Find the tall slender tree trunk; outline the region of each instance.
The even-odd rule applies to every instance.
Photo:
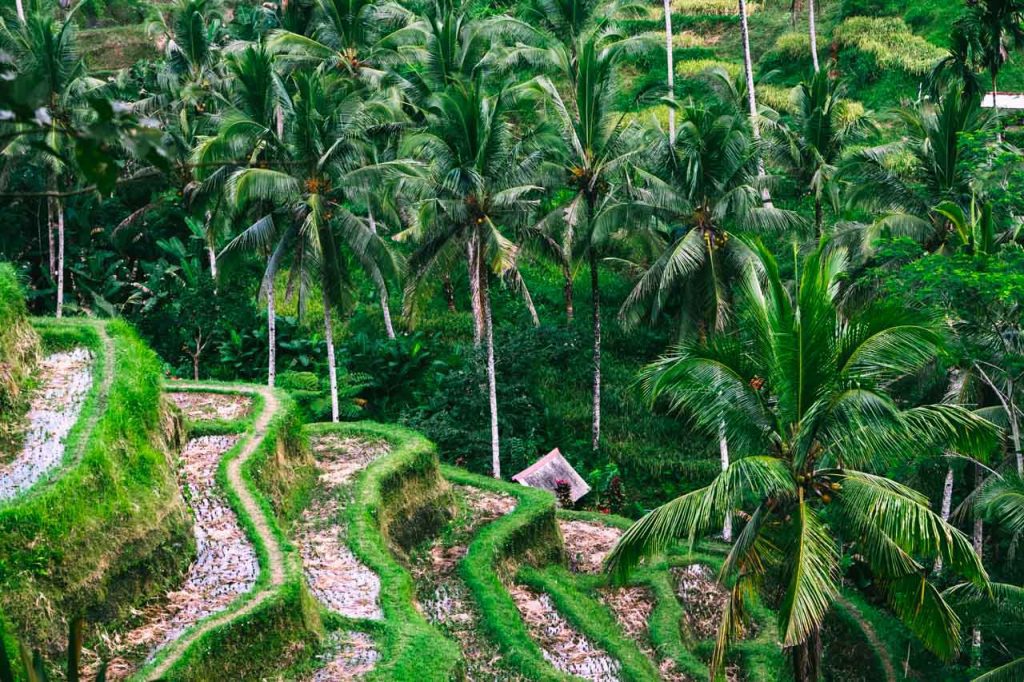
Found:
[[[56,230],[59,199],[53,195],[47,199],[47,227],[48,249],[48,271],[51,278],[56,278],[56,255],[57,249],[55,236]],[[49,191],[53,192],[57,192],[57,184],[56,179],[51,177],[48,187]]]
[[[810,41],[812,57],[812,61],[814,72],[817,73],[820,69],[817,47],[816,25],[815,8],[814,0],[808,0],[809,24]]]
[[[561,264],[563,279],[563,291],[566,319],[567,325],[571,325],[574,319],[574,288],[572,272],[571,268],[567,261]]]
[[[456,312],[456,306],[454,288],[451,278],[448,274],[443,274],[443,290],[449,312]]]
[[[667,88],[669,100],[674,104],[675,100],[674,77],[673,32],[671,14],[671,0],[664,0],[665,39],[666,43],[667,77]],[[674,144],[676,139],[676,114],[674,106],[670,106],[668,112],[668,119],[670,143]]]
[[[327,353],[331,400],[332,422],[338,422],[340,415],[338,383],[331,306],[325,285],[323,291],[324,324],[325,328],[325,339],[327,347]]]
[[[217,257],[214,248],[208,244],[206,248],[211,277],[211,279],[216,280],[217,276]]]
[[[296,231],[295,226],[291,226],[278,242],[268,261],[262,286],[263,292],[267,300],[268,330],[268,386],[274,387],[276,380],[276,318],[275,281],[277,272],[289,242]]]
[[[759,144],[761,139],[759,126],[752,58],[750,44],[746,0],[738,0],[742,41],[744,57],[744,67],[747,86],[747,95],[752,134],[755,144]],[[771,196],[767,187],[761,187],[762,201],[765,207],[771,208],[773,206]],[[765,176],[765,167],[763,158],[758,150],[757,159],[758,178],[763,180]]]
[[[501,479],[500,440],[499,436],[498,409],[496,390],[496,375],[493,330],[493,320],[489,290],[489,274],[484,268],[484,262],[483,258],[478,257],[479,268],[480,301],[483,314],[486,340],[488,392],[491,428],[492,468],[492,474],[494,478]]]
[[[997,81],[997,74],[993,73],[991,76],[992,90],[992,99],[993,113],[996,118],[996,125],[997,139],[1000,144],[1003,140],[997,98],[998,94]]]
[[[1015,399],[1015,384],[1012,378],[1007,381],[1007,391],[1006,402],[1009,407],[1008,412],[1011,435],[1011,440],[1014,452],[1018,476],[1024,477],[1024,451],[1022,451],[1022,441],[1019,417]]]
[[[276,315],[275,296],[273,279],[271,278],[265,284],[267,303],[268,329],[268,387],[274,387],[276,379]]]
[[[594,338],[593,345],[593,413],[592,436],[592,450],[598,452],[600,445],[601,417],[601,386],[602,382],[601,365],[601,303],[598,266],[598,259],[591,248],[589,259],[591,283],[593,317],[592,321]]]
[[[728,444],[724,422],[720,422],[719,427],[719,446],[722,472],[730,466],[730,460]],[[731,512],[727,512],[725,516],[723,524],[722,537],[725,542],[732,543],[732,517]]]
[[[23,0],[15,0],[17,15],[18,19],[22,24],[26,23],[26,18],[23,4]]]
[[[820,629],[815,627],[804,642],[793,647],[791,653],[793,665],[793,672],[796,682],[818,682],[820,678],[820,665],[822,653],[822,646]]]
[[[984,526],[982,517],[976,511],[974,521],[972,539],[973,548],[980,562],[983,557]],[[976,668],[981,666],[982,640],[980,628],[976,625],[972,628],[971,647],[971,665]],[[975,487],[977,488],[981,486],[984,476],[984,470],[980,464],[975,464]]]
[[[64,287],[65,251],[65,226],[63,205],[59,198],[56,203],[57,213],[57,269],[56,278],[57,282],[56,303],[56,317],[61,319],[63,312]]]
[[[821,237],[823,230],[823,205],[820,197],[816,195],[815,198],[815,222],[816,236]]]
[[[395,339],[396,335],[394,329],[389,304],[389,294],[386,282],[382,276],[378,276],[376,279],[384,323],[387,336],[390,339]],[[377,235],[377,224],[372,209],[368,210],[368,219],[370,228],[373,234]]]
[[[484,332],[484,323],[480,292],[481,284],[479,264],[480,260],[478,236],[474,233],[467,244],[467,252],[471,306],[474,323],[474,346],[480,347]]]
[[[948,522],[950,517],[951,511],[952,497],[954,486],[954,472],[952,466],[948,467],[944,483],[942,500],[940,510],[940,516],[944,522]],[[933,572],[937,573],[941,571],[943,566],[941,555],[935,561]]]

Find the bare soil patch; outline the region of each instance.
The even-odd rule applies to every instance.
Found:
[[[570,568],[573,572],[595,574],[601,572],[603,562],[623,533],[617,528],[587,521],[559,519],[558,523],[561,530],[569,558]]]
[[[193,422],[219,420],[230,421],[243,418],[249,415],[252,409],[253,401],[252,396],[239,394],[224,394],[209,392],[200,392],[185,391],[166,393],[169,398],[182,412],[186,418]]]

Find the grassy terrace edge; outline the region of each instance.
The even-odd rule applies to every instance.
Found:
[[[254,588],[234,602],[227,610],[211,615],[183,634],[179,641],[198,635],[180,650],[173,643],[136,675],[136,679],[149,679],[159,670],[161,680],[202,680],[245,679],[277,667],[280,662],[310,649],[319,638],[321,626],[316,606],[306,588],[297,553],[281,526],[286,510],[282,505],[275,506],[273,471],[280,461],[303,454],[301,425],[296,416],[294,403],[284,391],[240,384],[202,383],[184,383],[167,386],[171,392],[214,392],[254,396],[252,418],[239,422],[248,432],[221,460],[217,477],[218,483],[256,550],[261,569]],[[256,519],[249,513],[238,492],[229,482],[228,469],[243,453],[251,439],[258,439],[255,449],[240,465],[242,483],[257,505],[261,519]],[[260,435],[254,428],[265,410],[276,407]],[[279,554],[281,561],[281,576],[274,576],[273,558]],[[210,431],[224,433],[225,425],[215,421]],[[205,432],[201,422],[194,427],[197,432]],[[291,487],[302,488],[300,480]]]
[[[6,630],[5,641],[12,645],[15,633],[29,646],[52,646],[66,637],[61,618],[83,615],[92,620],[118,620],[123,610],[167,586],[192,554],[187,515],[168,463],[168,451],[177,436],[177,424],[162,404],[160,365],[154,353],[145,346],[130,326],[120,321],[100,322],[72,318],[63,320],[33,320],[49,351],[84,345],[95,353],[93,380],[79,417],[68,436],[62,466],[23,494],[0,505],[0,606],[0,629]],[[103,349],[108,342],[113,348],[113,367]],[[148,578],[143,584],[130,578],[140,572]],[[40,610],[40,599],[50,607]]]
[[[451,506],[447,488],[440,476],[436,447],[417,432],[397,426],[366,422],[313,424],[306,427],[306,435],[333,433],[345,436],[385,442],[390,446],[390,453],[374,461],[361,473],[353,490],[353,498],[346,511],[349,530],[349,545],[356,557],[379,576],[381,584],[380,598],[384,621],[367,626],[376,632],[381,655],[376,669],[368,676],[368,680],[414,680],[437,681],[461,679],[464,664],[458,647],[430,623],[415,606],[415,588],[412,577],[392,553],[391,522],[401,518],[394,510],[418,511],[409,507],[408,499],[419,509]]]

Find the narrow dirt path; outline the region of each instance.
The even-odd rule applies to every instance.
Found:
[[[244,510],[266,550],[267,566],[262,568],[269,575],[269,583],[257,592],[239,608],[222,612],[203,621],[183,637],[169,644],[167,656],[154,668],[147,673],[146,678],[150,680],[159,680],[177,663],[192,644],[205,634],[253,611],[265,602],[284,581],[284,555],[267,522],[260,507],[252,493],[245,484],[242,474],[242,468],[262,444],[271,421],[278,414],[280,407],[273,390],[265,387],[238,386],[233,388],[232,392],[249,395],[260,395],[263,400],[263,408],[245,438],[241,451],[227,466],[227,483],[237,495]],[[223,390],[224,386],[188,383],[175,385],[186,390]]]
[[[887,682],[897,682],[897,677],[896,672],[887,648],[880,638],[872,625],[866,621],[856,606],[841,596],[836,599],[851,615],[857,622],[874,650],[878,652],[879,658],[885,671],[885,678]]]
[[[22,451],[14,460],[0,466],[0,504],[26,493],[31,493],[43,487],[35,485],[51,474],[57,477],[59,469],[69,467],[81,460],[97,423],[105,411],[116,368],[114,344],[102,323],[93,323],[93,327],[100,339],[103,358],[101,379],[93,408],[82,423],[81,432],[71,453],[65,453],[65,440],[79,419],[88,391],[92,386],[95,369],[95,359],[88,350],[79,349],[51,354],[41,364],[43,383],[36,392],[29,411],[26,438]]]

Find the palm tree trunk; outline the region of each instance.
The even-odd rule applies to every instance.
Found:
[[[667,88],[669,100],[673,103],[675,102],[674,75],[673,35],[671,15],[671,0],[664,0],[664,11],[667,67]],[[668,119],[670,143],[674,144],[676,139],[676,129],[675,110],[673,106],[670,106],[668,112]]]
[[[1022,452],[1022,443],[1020,425],[1014,394],[1015,388],[1013,379],[1009,379],[1007,383],[1007,402],[1009,406],[1009,421],[1011,433],[1011,439],[1014,452],[1017,470],[1019,476],[1024,477],[1024,452]]]
[[[454,288],[450,275],[445,274],[443,277],[443,290],[449,312],[453,313],[457,311],[455,299]]]
[[[217,276],[217,257],[214,248],[208,245],[206,248],[207,252],[209,265],[210,269],[211,279],[216,280]]]
[[[336,361],[331,306],[326,287],[323,287],[323,299],[325,334],[331,397],[331,404],[332,422],[339,422],[339,399]]]
[[[48,271],[51,278],[56,278],[56,241],[55,237],[59,198],[52,196],[47,200],[47,226],[48,248]],[[51,178],[48,188],[52,193],[57,191],[55,178]]]
[[[983,557],[983,538],[984,527],[983,520],[979,514],[975,513],[973,529],[972,542],[974,550],[977,555],[980,563]],[[981,652],[982,640],[980,628],[976,626],[972,629],[971,648],[971,665],[976,668],[981,666]],[[984,471],[980,464],[975,464],[975,488],[980,487],[983,481]]]
[[[487,351],[487,372],[489,405],[491,426],[492,474],[494,478],[501,479],[500,446],[496,389],[496,376],[493,331],[493,321],[489,291],[489,273],[484,270],[483,258],[479,258],[479,278],[481,294],[480,302],[483,312]]]
[[[816,193],[815,200],[815,222],[816,236],[821,237],[823,230],[823,205],[820,197]]]
[[[748,105],[751,122],[752,137],[757,145],[760,141],[760,135],[752,59],[749,36],[749,31],[746,0],[738,0],[739,7],[741,34],[744,56],[744,64],[748,95]],[[762,187],[761,192],[763,205],[769,208],[773,205],[770,193],[767,187]],[[758,177],[762,180],[765,176],[765,168],[763,159],[759,151],[757,157]]]
[[[23,4],[23,0],[15,0],[17,15],[18,19],[22,24],[26,23],[26,18]]]
[[[592,448],[595,452],[599,450],[600,444],[601,410],[601,307],[598,266],[598,261],[592,249],[589,260],[591,279],[592,307],[593,311],[593,367],[594,371],[593,382],[593,413],[592,436]]]
[[[991,73],[992,93],[992,99],[993,113],[996,119],[996,123],[997,141],[1001,143],[1003,140],[1002,131],[999,122],[999,112],[997,102],[997,96],[998,92],[997,85],[997,73]]]
[[[474,322],[474,346],[480,347],[484,332],[484,324],[480,293],[481,284],[479,264],[479,239],[475,233],[467,244],[467,252],[471,306]]]
[[[568,262],[562,263],[563,285],[563,292],[567,325],[571,325],[574,319],[574,289],[572,272]]]
[[[263,292],[267,299],[268,331],[268,386],[274,387],[276,379],[276,316],[275,283],[276,276],[279,266],[291,237],[296,230],[293,225],[289,230],[279,241],[269,259],[262,286]]]
[[[814,0],[808,0],[809,22],[810,43],[811,47],[813,69],[815,73],[819,72],[820,68],[817,50],[816,23]]]
[[[820,667],[822,648],[820,629],[816,626],[809,634],[806,640],[792,648],[793,675],[796,682],[818,682],[820,678]]]
[[[719,446],[722,472],[729,468],[730,461],[729,451],[724,422],[720,422],[719,427]],[[732,539],[732,518],[731,513],[727,512],[723,524],[722,537],[725,542],[731,543]]]
[[[395,339],[395,333],[391,316],[389,304],[389,294],[386,283],[383,277],[379,277],[377,284],[379,293],[380,301],[385,328],[388,339]],[[377,226],[372,209],[368,211],[369,226],[373,234],[377,235]]]
[[[64,288],[65,246],[65,229],[64,214],[62,202],[58,199],[56,203],[57,211],[57,282],[56,305],[56,316],[58,319],[62,317],[63,310]]]
[[[944,522],[948,522],[951,514],[951,508],[952,496],[954,485],[954,473],[951,465],[947,470],[943,489],[943,493],[940,511],[940,516]],[[935,561],[933,572],[937,573],[941,571],[943,565],[941,555]]]

